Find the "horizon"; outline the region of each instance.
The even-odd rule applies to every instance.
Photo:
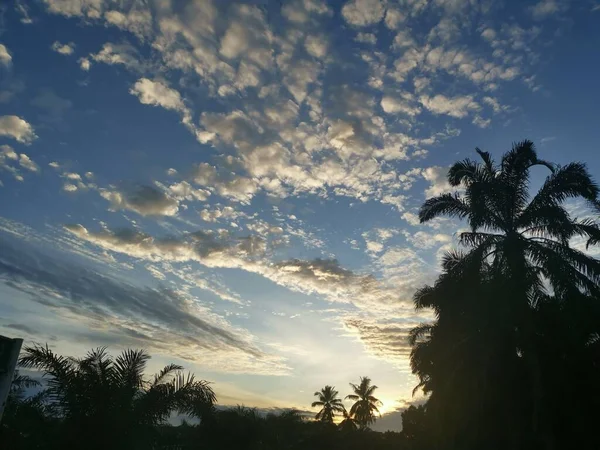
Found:
[[[454,191],[445,178],[450,163],[466,158],[476,159],[475,146],[499,158],[517,140],[532,139],[541,158],[561,164],[582,160],[598,181],[600,162],[593,147],[600,139],[596,120],[600,3],[594,1],[552,0],[508,2],[446,0],[252,1],[110,1],[45,0],[0,6],[0,260],[0,334],[48,344],[59,354],[82,355],[91,347],[107,346],[113,355],[125,348],[144,348],[150,352],[149,373],[171,362],[213,383],[220,405],[312,411],[313,393],[330,384],[344,397],[361,376],[370,376],[384,405],[373,430],[401,430],[400,412],[423,399],[409,365],[408,330],[432,318],[431,313],[414,310],[412,296],[418,288],[435,281],[443,253],[458,246],[455,233],[467,224],[444,218],[420,225],[417,212],[427,197]],[[533,183],[540,184],[548,173],[536,167]],[[570,203],[571,212],[583,214],[579,203]]]

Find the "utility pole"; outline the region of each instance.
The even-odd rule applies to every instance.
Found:
[[[0,336],[0,423],[2,418],[8,395],[10,390],[20,351],[23,341],[22,339],[13,339],[2,336]]]

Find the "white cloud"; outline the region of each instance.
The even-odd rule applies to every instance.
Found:
[[[75,49],[75,44],[72,42],[64,44],[62,44],[58,41],[56,41],[52,44],[51,49],[56,52],[63,55],[70,55],[74,53]]]
[[[39,166],[33,161],[32,161],[28,155],[21,153],[19,156],[19,165],[27,170],[34,172],[39,172],[40,170]]]
[[[100,195],[110,202],[110,208],[113,210],[131,210],[143,216],[173,216],[177,214],[179,209],[179,202],[174,198],[162,191],[152,186],[140,186],[130,191],[124,191],[105,189],[100,189]]]
[[[416,43],[412,36],[410,35],[410,31],[407,29],[403,29],[397,33],[393,41],[392,47],[395,49],[401,49],[409,47],[412,47],[416,45]]]
[[[146,78],[140,78],[130,90],[130,93],[138,97],[141,103],[156,106],[160,106],[166,109],[178,111],[188,111],[179,93],[175,90],[169,87],[164,83],[160,81],[153,81]]]
[[[9,172],[18,181],[24,181],[24,178],[21,174],[17,165],[26,170],[32,172],[37,173],[41,172],[39,166],[27,155],[23,153],[19,154],[15,152],[13,148],[8,145],[0,145],[0,170]]]
[[[568,5],[566,1],[562,0],[541,0],[530,8],[531,13],[534,19],[541,20],[557,14],[567,9]]]
[[[448,183],[447,178],[448,168],[437,166],[429,167],[423,170],[422,175],[431,184],[425,191],[425,195],[427,198],[436,196],[450,192],[455,192],[456,189],[454,188]]]
[[[400,216],[408,223],[413,226],[417,226],[420,225],[420,221],[418,215],[410,212],[405,212]]]
[[[481,108],[472,95],[459,96],[453,97],[447,97],[441,94],[438,94],[432,97],[425,95],[420,96],[420,101],[423,106],[434,114],[438,115],[442,114],[457,118],[463,118],[473,111],[477,111]]]
[[[413,99],[411,94],[405,92],[400,95],[383,95],[381,102],[381,106],[386,113],[393,114],[402,113],[411,116],[419,114],[421,109]]]
[[[0,65],[5,65],[3,66],[8,67],[11,65],[12,61],[12,57],[10,53],[5,45],[0,43]]]
[[[81,70],[85,71],[89,71],[91,67],[91,63],[89,59],[83,57],[78,60]]]
[[[375,34],[371,33],[358,32],[354,40],[361,43],[375,45],[377,42],[377,38]]]
[[[132,45],[126,42],[119,43],[121,44],[109,43],[105,43],[99,52],[95,54],[90,54],[88,58],[81,58],[79,61],[81,70],[89,70],[91,63],[90,58],[97,62],[98,62],[110,65],[122,65],[128,69],[138,73],[144,72],[145,68],[145,64],[141,62],[141,57],[137,49]]]
[[[0,116],[0,136],[5,136],[10,137],[24,144],[29,144],[37,138],[33,128],[28,122],[18,116],[10,115],[3,116]]]
[[[491,123],[491,118],[485,119],[481,116],[477,114],[474,118],[472,123],[481,128],[487,128]]]
[[[396,8],[388,7],[385,17],[385,23],[387,27],[393,30],[398,29],[400,24],[401,24],[406,20],[405,15]]]
[[[196,137],[199,141],[204,143],[208,141],[207,135],[199,130],[193,123],[191,110],[185,104],[179,92],[171,88],[162,81],[154,81],[147,78],[140,78],[133,86],[129,92],[137,97],[141,103],[154,106],[160,106],[168,110],[172,110],[180,113],[181,117],[181,121]]]
[[[410,243],[415,247],[419,249],[429,249],[451,243],[453,238],[450,235],[438,233],[432,233],[421,231],[417,231],[416,233],[412,234],[405,231],[403,234]]]
[[[132,7],[128,8],[128,12],[123,12],[115,10],[110,10],[105,12],[104,15],[105,20],[110,24],[124,30],[130,31],[142,40],[150,35],[152,28],[152,15],[149,7],[141,3],[134,2]]]
[[[381,0],[350,0],[343,6],[341,11],[344,18],[349,24],[356,26],[364,26],[373,25],[379,22],[384,18],[385,8]]]
[[[43,0],[49,12],[63,15],[68,17],[77,16],[85,16],[91,19],[98,19],[101,15],[101,13],[104,8],[104,0],[88,0],[84,1],[80,0]]]
[[[197,189],[192,186],[186,181],[181,181],[183,182],[176,183],[169,186],[168,190],[171,195],[175,198],[179,200],[186,200],[191,201],[195,200],[200,201],[206,201],[211,194],[209,191],[202,189]]]
[[[331,10],[325,1],[321,0],[290,0],[283,3],[282,11],[282,15],[288,20],[295,23],[302,24],[309,22],[312,18],[331,14]]]
[[[308,53],[312,56],[319,59],[323,59],[327,55],[328,45],[327,39],[321,35],[310,35],[306,37],[305,43],[305,47]]]

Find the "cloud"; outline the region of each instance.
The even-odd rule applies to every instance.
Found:
[[[381,106],[386,113],[391,114],[403,113],[409,116],[415,116],[421,112],[421,108],[415,103],[413,96],[409,93],[405,92],[399,95],[387,95],[382,97]]]
[[[89,327],[96,342],[100,339],[117,339],[122,346],[141,346],[157,352],[195,361],[211,370],[222,372],[279,375],[287,373],[289,369],[281,358],[272,356],[262,351],[253,344],[253,337],[243,330],[235,328],[194,299],[172,290],[136,286],[111,275],[60,259],[58,255],[51,257],[20,242],[18,248],[0,238],[0,280],[8,286],[26,293],[35,301],[58,312],[66,320],[74,320]]]
[[[448,169],[444,167],[436,166],[425,168],[422,173],[423,177],[431,184],[425,191],[425,195],[427,198],[437,196],[445,193],[457,191],[447,182],[447,175]]]
[[[83,57],[78,60],[78,61],[81,70],[85,71],[89,71],[91,67],[91,63],[89,59],[90,58],[85,58]]]
[[[19,154],[16,153],[13,148],[7,145],[0,145],[0,169],[10,172],[17,181],[23,181],[24,179],[16,166],[17,164],[22,168],[31,172],[38,173],[40,170],[39,166],[27,155],[23,153]]]
[[[33,140],[37,139],[37,137],[32,126],[26,120],[14,115],[6,115],[4,116],[0,116],[0,136],[5,136],[10,137],[23,144],[30,144]]]
[[[12,323],[10,323],[6,325],[2,325],[4,328],[8,328],[14,330],[20,331],[25,333],[31,336],[35,336],[37,333],[35,330],[28,326],[24,324]]]
[[[471,95],[452,97],[447,97],[441,94],[438,94],[432,97],[426,95],[420,96],[420,101],[423,106],[434,114],[438,115],[442,114],[457,118],[463,118],[473,111],[476,111],[480,109],[479,104],[475,101],[473,96]]]
[[[381,0],[350,0],[341,8],[342,15],[349,24],[356,26],[366,26],[373,25],[379,22],[384,18],[385,8]]]
[[[277,284],[302,293],[320,295],[329,301],[355,305],[360,308],[368,308],[372,310],[403,311],[407,306],[403,300],[404,291],[396,291],[396,286],[389,285],[371,275],[356,273],[341,266],[337,260],[316,258],[311,260],[294,259],[279,261],[270,261],[266,258],[269,253],[268,241],[257,236],[237,237],[226,235],[222,236],[209,231],[202,231],[184,234],[178,237],[154,238],[142,232],[126,229],[115,231],[92,232],[80,225],[70,225],[65,229],[79,238],[104,249],[139,259],[156,262],[179,262],[194,261],[211,268],[235,268],[259,275]]]
[[[40,170],[39,166],[34,162],[25,154],[23,154],[23,153],[19,155],[19,163],[21,167],[32,172],[39,172]]]
[[[324,0],[291,0],[284,3],[281,9],[282,15],[291,22],[299,24],[305,24],[315,17],[332,14],[332,11]]]
[[[435,233],[435,234],[423,231],[417,231],[416,233],[412,234],[405,231],[403,234],[410,243],[415,247],[419,249],[429,249],[442,246],[443,245],[452,242],[452,237],[449,235],[439,233]]]
[[[126,30],[136,35],[142,41],[150,35],[152,27],[152,15],[150,9],[143,4],[135,2],[128,8],[128,11],[123,12],[115,10],[109,10],[104,13],[104,17],[107,23],[123,30]]]
[[[70,55],[74,53],[75,49],[75,44],[72,42],[66,44],[62,44],[58,41],[56,41],[52,44],[51,49],[56,52],[63,55]]]
[[[96,62],[111,65],[121,65],[135,73],[142,73],[148,68],[148,64],[142,62],[142,57],[136,47],[126,41],[119,43],[105,43],[99,53],[91,54],[86,58],[79,58],[80,68],[83,70],[89,70],[92,60]]]
[[[106,189],[100,189],[100,195],[110,202],[110,208],[113,210],[131,210],[143,216],[173,216],[177,214],[179,209],[179,201],[158,188],[152,186],[142,185],[131,190],[125,191]]]
[[[12,57],[10,53],[5,45],[0,43],[0,65],[4,65],[6,67],[10,67],[12,63]]]
[[[155,106],[159,106],[168,110],[172,110],[180,113],[182,118],[181,121],[196,137],[201,142],[207,142],[209,136],[205,133],[198,131],[192,121],[192,114],[189,108],[185,104],[179,92],[171,88],[162,81],[154,81],[147,78],[140,78],[133,86],[129,92],[137,97],[142,104]]]
[[[563,0],[541,0],[530,8],[530,12],[535,20],[542,20],[559,13],[565,11],[568,7],[568,3]]]
[[[408,337],[411,329],[418,324],[417,322],[399,323],[381,321],[379,322],[367,319],[355,318],[347,318],[344,322],[345,329],[352,335],[356,336],[358,339],[372,355],[385,361],[390,362],[402,368],[406,371],[411,350],[408,340]]]
[[[371,33],[358,32],[354,40],[361,43],[375,45],[377,42],[377,38],[375,34]]]
[[[185,114],[187,112],[187,108],[183,102],[180,94],[176,90],[169,87],[164,83],[160,81],[153,81],[146,78],[140,78],[129,91],[130,94],[134,95],[145,105],[160,106],[166,109],[181,112]]]
[[[390,29],[394,30],[398,28],[406,19],[405,15],[397,9],[392,7],[388,7],[385,17],[385,25]]]

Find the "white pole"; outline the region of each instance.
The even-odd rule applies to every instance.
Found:
[[[3,413],[11,386],[19,355],[23,340],[21,339],[11,339],[0,335],[0,421],[1,423]]]

